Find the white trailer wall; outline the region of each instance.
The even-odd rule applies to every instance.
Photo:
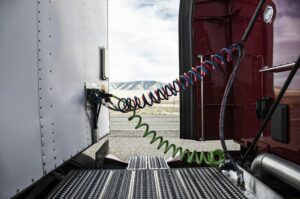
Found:
[[[0,198],[9,198],[21,191],[81,151],[91,145],[91,129],[85,108],[85,98],[84,87],[85,83],[96,83],[102,88],[108,89],[108,81],[100,81],[100,66],[99,47],[108,48],[107,27],[107,0],[0,0],[0,177]],[[102,107],[99,121],[100,137],[105,136],[109,131],[109,116],[108,110]]]

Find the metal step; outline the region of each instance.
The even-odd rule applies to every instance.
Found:
[[[239,198],[246,198],[240,190],[221,173],[216,168],[188,168],[184,169],[172,169],[150,170],[77,170],[71,171],[59,185],[52,191],[48,197],[52,199],[57,198],[85,198],[89,199],[100,198],[122,199],[127,198],[132,198],[136,199],[143,198],[153,199],[162,198],[213,198],[228,198],[232,199]]]
[[[163,169],[169,169],[169,167],[164,157],[158,156],[132,156],[134,157],[130,157],[128,165],[127,170],[139,170]]]

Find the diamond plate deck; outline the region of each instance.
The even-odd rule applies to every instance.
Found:
[[[211,168],[188,168],[186,169],[172,169],[150,170],[84,170],[86,171],[78,170],[71,171],[59,185],[52,191],[48,197],[52,199],[57,198],[85,198],[89,199],[100,198],[112,198],[117,199],[132,198],[136,199],[141,198],[155,199],[162,198],[212,198],[228,198],[233,199],[242,198],[246,198],[241,191],[222,174],[217,169]]]
[[[128,165],[127,170],[134,170],[159,169],[169,169],[169,167],[164,157],[158,156],[132,156],[134,157],[130,157]]]

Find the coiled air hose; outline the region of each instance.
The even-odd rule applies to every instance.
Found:
[[[185,91],[189,86],[195,84],[198,80],[202,80],[206,76],[213,70],[219,70],[223,73],[225,73],[226,67],[229,62],[233,61],[235,53],[239,51],[240,45],[238,44],[234,44],[229,48],[225,48],[221,49],[220,53],[212,55],[210,60],[203,61],[200,65],[193,67],[186,73],[180,76],[180,78],[175,80],[171,83],[165,85],[164,87],[156,89],[154,92],[149,92],[147,96],[144,93],[141,98],[135,96],[132,98],[122,98],[118,100],[117,105],[113,105],[113,110],[119,111],[125,113],[136,110],[142,109],[148,106],[153,106],[154,103],[158,104],[164,100],[168,100],[171,96],[175,96],[182,91]]]
[[[168,152],[172,152],[172,157],[174,158],[178,153],[180,161],[187,160],[188,163],[192,163],[203,164],[210,166],[218,166],[224,162],[225,158],[223,150],[219,149],[218,149],[208,152],[201,151],[201,152],[195,150],[191,151],[188,149],[183,149],[182,147],[178,147],[174,144],[170,144],[170,142],[162,137],[157,135],[156,131],[152,130],[150,130],[150,128],[148,124],[143,122],[141,116],[136,113],[136,109],[132,111],[133,114],[127,119],[130,121],[137,119],[137,123],[135,127],[135,129],[137,129],[144,128],[144,132],[143,137],[149,137],[150,135],[151,139],[150,144],[154,144],[156,141],[158,144],[157,149],[160,150],[158,149],[164,148],[164,154],[167,154]],[[118,100],[120,100],[121,99],[117,97],[112,95],[112,97]],[[107,107],[111,109],[111,107],[107,106]]]
[[[210,71],[220,69],[224,74],[225,66],[234,59],[234,54],[235,56],[237,51],[240,57],[241,47],[239,44],[234,44],[229,48],[224,48],[217,54],[211,55],[211,60],[205,60],[198,66],[194,67],[186,73],[180,76],[179,81],[178,79],[174,80],[172,84],[170,83],[166,85],[162,88],[148,94],[148,99],[143,93],[142,98],[135,97],[133,98],[118,98],[117,96],[111,95],[118,103],[113,103],[109,98],[103,105],[112,110],[126,113],[131,111],[134,113],[127,119],[130,121],[136,118],[138,122],[134,129],[144,128],[145,129],[143,137],[151,136],[150,144],[158,143],[157,149],[164,148],[164,153],[172,152],[172,157],[175,157],[178,153],[180,161],[187,159],[188,164],[189,163],[205,164],[209,166],[218,166],[225,161],[224,150],[218,149],[208,152],[184,149],[182,147],[178,147],[162,137],[157,135],[156,131],[150,130],[148,123],[143,123],[141,116],[136,113],[137,110],[145,108],[147,106],[151,106],[155,103],[159,103],[163,100],[168,100],[172,96],[176,96],[180,92],[185,90],[190,85],[192,85],[200,79],[202,80]]]

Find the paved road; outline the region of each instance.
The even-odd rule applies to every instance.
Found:
[[[161,136],[168,137],[174,137],[178,138],[179,136],[179,116],[177,115],[161,115],[157,116],[149,115],[141,116],[143,117],[142,121],[149,124],[150,128],[150,130],[154,130],[158,132]],[[143,134],[144,131],[143,128],[136,130],[135,131],[135,126],[136,126],[138,121],[139,120],[135,119],[131,121],[128,121],[128,114],[124,115],[112,115],[110,119],[110,136],[113,137],[136,137],[140,138]]]
[[[157,143],[150,144],[151,137],[142,138],[143,131],[139,130],[134,130],[134,125],[137,123],[132,121],[130,123],[128,120],[128,115],[111,115],[110,122],[111,120],[111,129],[109,138],[110,144],[110,153],[115,155],[124,161],[128,161],[129,157],[132,156],[142,155],[147,156],[163,156],[167,158],[171,156],[171,153],[164,154],[162,149],[157,151]],[[216,149],[217,148],[221,148],[219,141],[204,141],[185,140],[179,139],[179,115],[161,115],[155,116],[151,115],[147,115],[143,117],[143,121],[149,123],[151,130],[156,130],[158,134],[164,137],[170,141],[170,142],[182,147],[187,148],[191,150],[203,150],[207,151]],[[229,150],[239,150],[239,145],[238,145],[232,141],[227,141]]]

